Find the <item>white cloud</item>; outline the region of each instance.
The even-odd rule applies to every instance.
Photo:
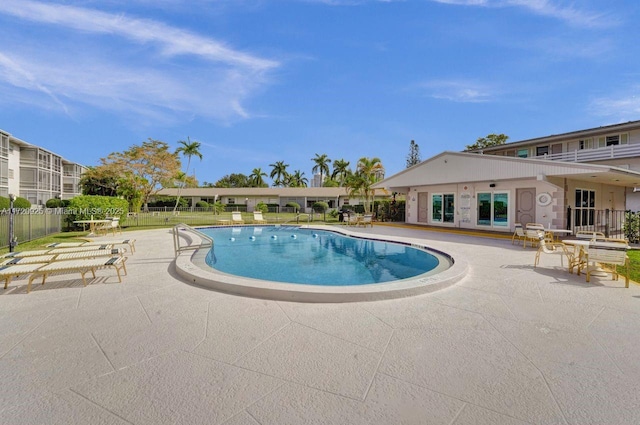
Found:
[[[194,55],[208,60],[247,67],[258,70],[272,68],[278,66],[277,62],[260,58],[228,48],[219,42],[199,35],[152,20],[136,19],[100,11],[56,4],[47,4],[26,0],[4,0],[0,5],[0,12],[23,20],[60,26],[67,28],[95,34],[106,34],[123,37],[141,43],[156,43],[166,55]]]
[[[544,0],[430,0],[438,3],[467,6],[494,7],[519,7],[527,9],[535,14],[560,20],[576,26],[593,27],[609,27],[617,24],[617,21],[607,14],[578,8],[572,4],[565,6],[563,1]]]
[[[278,67],[279,63],[230,48],[215,40],[155,21],[136,19],[89,9],[30,1],[3,0],[0,4],[0,12],[22,21],[41,24],[36,31],[46,31],[46,38],[29,37],[30,31],[13,31],[9,42],[4,42],[0,47],[0,87],[5,94],[2,98],[46,108],[55,107],[72,116],[81,110],[83,105],[119,113],[131,120],[136,116],[151,124],[158,121],[166,122],[187,117],[200,116],[226,121],[250,117],[243,103],[268,83],[269,72]]]
[[[594,115],[599,116],[615,117],[620,122],[636,120],[640,113],[640,86],[637,86],[625,91],[625,94],[618,97],[606,97],[596,98],[591,101],[589,107],[590,112]]]
[[[423,89],[429,97],[463,103],[477,103],[488,102],[494,99],[496,95],[495,90],[484,84],[474,82],[465,80],[435,80],[419,84],[419,87]]]

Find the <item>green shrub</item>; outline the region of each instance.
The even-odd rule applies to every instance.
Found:
[[[631,243],[638,243],[640,240],[640,214],[629,211],[625,211],[625,219],[623,227],[623,231],[626,239]]]
[[[167,207],[174,208],[176,204],[177,197],[162,196],[157,198],[152,202],[149,202],[147,206],[152,207],[160,208]],[[189,202],[187,198],[181,197],[178,203],[178,208],[184,208],[189,207]]]
[[[294,208],[296,213],[300,211],[300,205],[298,203],[294,202],[288,202],[286,205],[286,207]]]
[[[324,213],[329,207],[327,203],[326,202],[318,201],[320,202],[315,202],[312,207],[314,212]]]
[[[52,198],[48,200],[47,200],[45,204],[45,207],[48,208],[61,208],[63,203],[62,199]]]
[[[128,213],[128,204],[127,200],[119,198],[106,196],[101,196],[84,195],[78,196],[71,199],[68,206],[70,221],[94,219],[104,219],[107,217],[119,217],[122,224]]]
[[[211,206],[205,201],[200,200],[202,201],[196,201],[196,207],[201,208],[208,208]]]
[[[17,197],[14,202],[14,208],[25,209],[29,209],[31,208],[31,204],[27,199],[19,197]],[[0,197],[0,209],[4,209],[8,210],[10,207],[10,199],[7,197]]]
[[[263,202],[260,202],[256,205],[255,210],[263,213],[267,213],[269,209],[268,205]]]

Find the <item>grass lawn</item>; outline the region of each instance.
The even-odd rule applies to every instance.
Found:
[[[630,259],[630,279],[636,282],[640,282],[640,250],[631,250],[627,253]]]

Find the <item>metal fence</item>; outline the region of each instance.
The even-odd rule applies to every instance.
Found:
[[[13,214],[13,219],[14,235],[18,244],[36,239],[41,238],[50,234],[61,232],[63,228],[64,216],[58,213],[58,209],[51,209],[45,208],[36,210],[16,210]],[[9,230],[10,212],[7,210],[0,213],[0,248],[5,248],[9,247]]]
[[[567,224],[566,228],[572,230],[574,233],[579,230],[592,231],[604,233],[606,237],[619,238],[625,238],[634,243],[640,242],[640,212],[635,212],[619,210],[614,210],[572,209],[570,206],[567,211]]]

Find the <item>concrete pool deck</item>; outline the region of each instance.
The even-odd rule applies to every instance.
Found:
[[[307,424],[617,424],[640,424],[640,286],[595,277],[590,284],[560,268],[559,257],[542,255],[540,267],[533,269],[534,249],[511,245],[510,240],[452,234],[402,227],[374,226],[357,232],[408,237],[468,261],[468,275],[450,287],[424,295],[381,301],[334,304],[310,304],[254,299],[220,293],[187,284],[174,273],[172,235],[169,229],[127,232],[125,237],[137,239],[136,250],[127,263],[128,274],[119,285],[114,273],[100,270],[86,288],[76,275],[58,276],[26,293],[26,279],[14,280],[0,298],[0,424],[224,424],[228,425]]]

